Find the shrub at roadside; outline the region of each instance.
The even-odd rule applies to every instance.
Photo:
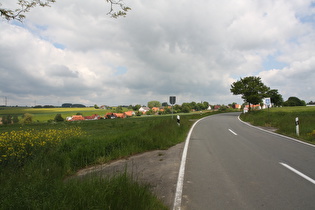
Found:
[[[55,122],[63,122],[64,120],[64,118],[60,115],[62,114],[57,114],[54,119]]]

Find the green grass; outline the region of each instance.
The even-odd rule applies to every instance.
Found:
[[[80,169],[89,166],[108,162],[120,158],[147,151],[159,149],[166,149],[184,140],[193,122],[192,119],[197,119],[213,113],[208,113],[203,115],[182,115],[181,120],[181,126],[177,126],[176,119],[169,116],[147,117],[107,120],[52,123],[17,124],[0,126],[0,133],[22,130],[39,130],[43,132],[48,129],[53,129],[57,130],[74,127],[78,127],[85,131],[85,135],[72,137],[63,140],[56,146],[46,146],[35,152],[21,163],[14,164],[14,159],[7,163],[0,163],[0,181],[1,185],[0,198],[0,209],[167,209],[149,190],[149,186],[137,183],[135,179],[126,174],[121,174],[111,178],[103,178],[92,176],[82,179],[66,179]]]
[[[252,111],[248,113],[240,115],[242,120],[249,122],[254,125],[263,126],[274,127],[278,129],[277,132],[282,134],[296,138],[311,143],[315,144],[315,107],[311,106],[307,107],[306,106],[302,107],[289,107],[273,108],[267,109],[256,111]],[[299,126],[300,134],[299,136],[296,135],[296,131],[295,118],[298,117],[300,124]]]
[[[33,122],[47,122],[48,120],[52,120],[55,118],[56,114],[61,114],[63,118],[65,118],[69,116],[75,115],[79,113],[83,114],[83,116],[90,116],[94,114],[97,114],[103,116],[107,113],[110,112],[115,112],[115,109],[111,110],[100,109],[96,109],[92,107],[78,108],[35,108],[13,107],[0,107],[0,117],[7,115],[16,115],[21,119],[23,115],[23,114],[28,113],[33,115]],[[127,109],[123,107],[123,111],[127,111]]]

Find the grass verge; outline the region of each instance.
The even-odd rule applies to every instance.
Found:
[[[276,127],[278,133],[299,139],[305,141],[309,143],[315,144],[315,107],[282,107],[280,108],[275,108],[267,109],[256,111],[252,111],[245,114],[241,114],[241,119],[250,123],[257,126]],[[296,131],[295,117],[299,117],[299,136],[297,136]]]

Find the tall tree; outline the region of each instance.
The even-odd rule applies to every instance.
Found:
[[[17,8],[12,10],[12,9],[1,8],[2,4],[0,2],[0,16],[5,19],[8,20],[16,20],[21,21],[26,17],[25,13],[29,12],[31,9],[37,6],[45,7],[49,6],[57,0],[17,0],[17,4],[18,6]],[[122,16],[126,16],[128,10],[132,10],[124,4],[123,0],[106,0],[106,2],[110,3],[110,8],[108,13],[107,14],[114,18],[116,18]]]
[[[277,89],[271,89],[273,90],[269,90],[267,93],[267,96],[269,96],[271,100],[271,101],[274,105],[275,106],[281,106],[283,103],[283,98],[281,94],[279,94]]]
[[[232,83],[230,91],[235,95],[242,95],[242,99],[250,104],[258,104],[262,102],[262,100],[266,95],[266,94],[270,89],[270,88],[263,84],[260,77],[250,76],[249,77],[241,78],[239,81]]]
[[[149,101],[148,104],[149,109],[150,108],[155,107],[161,107],[161,103],[158,101]]]

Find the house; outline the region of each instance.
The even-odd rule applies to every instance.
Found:
[[[127,117],[131,117],[135,115],[135,112],[133,111],[129,111],[125,112],[125,114]]]
[[[113,113],[113,115],[117,118],[126,118],[127,117],[125,113]]]
[[[69,121],[76,121],[85,120],[85,118],[81,115],[74,115],[71,117],[67,117],[66,120]]]
[[[241,105],[239,104],[234,104],[234,107],[232,108],[237,109],[241,109]]]
[[[214,110],[219,110],[221,106],[222,105],[214,105]]]
[[[255,105],[251,104],[250,107],[250,109],[261,109],[261,106],[259,104]],[[245,108],[249,108],[249,105],[245,105]]]
[[[107,112],[109,113],[106,113],[104,117],[106,118],[104,119],[113,119],[117,117],[113,114],[115,113]]]
[[[157,112],[161,109],[157,107],[156,107],[152,107],[152,110],[155,112]]]
[[[100,119],[100,115],[94,114],[91,116],[86,116],[84,117],[86,121],[87,120],[99,120]]]
[[[102,105],[98,108],[101,109],[107,109],[108,106],[104,105]]]
[[[141,107],[140,109],[139,107],[139,112],[142,112],[144,114],[151,109],[148,107]]]

